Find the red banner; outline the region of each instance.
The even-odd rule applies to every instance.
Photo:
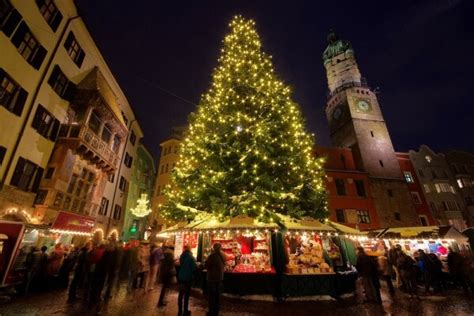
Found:
[[[94,229],[95,220],[93,217],[76,214],[62,211],[60,211],[55,221],[51,227],[52,230],[58,230],[67,231],[73,233],[92,233],[93,227]]]

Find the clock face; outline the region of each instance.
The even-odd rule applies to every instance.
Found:
[[[370,104],[367,100],[363,99],[360,99],[356,101],[356,105],[359,110],[365,112],[369,112],[373,109],[372,108]]]
[[[342,109],[341,106],[337,106],[333,111],[332,115],[335,120],[337,120],[341,117],[342,113]]]

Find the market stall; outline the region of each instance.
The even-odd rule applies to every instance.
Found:
[[[455,251],[460,252],[465,255],[471,252],[468,238],[451,226],[421,226],[419,227],[411,227],[389,228],[371,232],[370,237],[361,243],[369,255],[377,256],[383,254],[385,246],[389,248],[394,245],[399,244],[407,254],[412,255],[420,249],[428,253],[435,253],[443,260],[448,253],[450,247]]]
[[[344,265],[343,254],[337,240],[339,235],[336,229],[311,219],[296,220],[280,214],[280,223],[263,223],[252,218],[239,216],[221,222],[214,218],[199,219],[188,224],[176,225],[159,234],[171,234],[175,247],[175,257],[178,258],[182,251],[184,245],[189,245],[193,253],[200,262],[205,261],[215,243],[220,243],[227,260],[225,269],[224,282],[224,292],[241,295],[256,294],[273,294],[279,285],[284,296],[329,295],[335,297],[354,290],[356,274],[352,272],[347,273]]]

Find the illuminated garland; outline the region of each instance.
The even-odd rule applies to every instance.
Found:
[[[147,195],[148,194],[141,194],[141,198],[137,200],[137,206],[134,208],[130,209],[130,211],[134,216],[138,217],[142,217],[146,216],[152,212],[151,208],[149,208],[149,201]]]
[[[327,206],[324,183],[323,160],[313,156],[314,135],[307,133],[299,106],[292,100],[290,88],[282,83],[275,75],[270,57],[261,51],[261,44],[253,21],[237,16],[230,23],[230,33],[225,37],[217,68],[213,71],[211,88],[202,97],[196,112],[190,115],[188,128],[179,150],[179,160],[172,174],[172,185],[163,190],[168,202],[161,210],[164,217],[173,221],[190,221],[200,212],[211,213],[220,220],[240,215],[250,216],[264,222],[280,222],[276,212],[296,218],[307,216],[318,219],[327,218]]]

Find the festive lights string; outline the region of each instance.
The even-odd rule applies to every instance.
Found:
[[[146,193],[143,193],[137,201],[137,204],[135,208],[130,209],[130,212],[137,217],[144,217],[151,213],[152,211],[150,207],[149,209],[149,202],[148,197]]]

